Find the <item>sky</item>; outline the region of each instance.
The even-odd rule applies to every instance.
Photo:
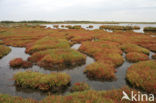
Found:
[[[27,20],[37,20],[56,21],[79,20],[90,21],[121,21],[148,22],[156,22],[156,0],[0,0],[0,21],[5,20],[12,20],[16,21]]]

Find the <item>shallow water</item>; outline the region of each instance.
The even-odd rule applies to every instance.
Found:
[[[53,71],[43,69],[36,65],[35,65],[31,68],[25,69],[19,68],[21,69],[16,69],[10,68],[9,63],[9,61],[15,58],[19,57],[24,59],[25,61],[29,56],[29,55],[25,53],[25,48],[10,47],[12,50],[9,54],[1,59],[0,60],[0,93],[13,95],[14,96],[21,96],[25,98],[31,98],[39,100],[43,99],[44,97],[48,95],[48,93],[44,93],[37,90],[29,89],[16,88],[16,86],[14,86],[14,80],[12,80],[13,74],[20,71],[30,70],[37,71],[44,73],[49,73]],[[92,80],[89,80],[83,72],[86,66],[90,64],[95,62],[96,61],[92,58],[88,56],[87,55],[85,65],[79,66],[72,69],[67,69],[60,72],[65,72],[71,76],[71,86],[73,83],[80,82],[84,82],[88,83],[91,88],[97,90],[107,90],[120,88],[126,85],[127,85],[125,78],[127,68],[132,64],[126,61],[119,67],[115,69],[118,71],[116,73],[117,80],[115,81],[109,81],[104,82]],[[71,48],[78,50],[81,45],[82,44],[74,44]],[[61,95],[66,95],[68,92],[69,94],[70,86],[69,88]],[[152,52],[151,51],[149,57],[151,60],[151,56],[155,53]],[[123,53],[123,57],[125,57],[125,53]]]
[[[10,68],[9,63],[9,61],[15,58],[19,57],[24,59],[25,60],[30,56],[26,54],[25,53],[25,48],[23,48],[9,47],[11,48],[11,52],[6,56],[1,59],[0,60],[0,93],[7,94],[15,96],[21,96],[25,98],[26,98],[30,97],[28,98],[40,99],[44,97],[45,97],[44,93],[42,93],[38,91],[33,91],[29,89],[24,89],[16,88],[16,86],[14,86],[14,80],[12,80],[13,74],[14,74],[19,71],[23,71],[26,69],[14,69]]]
[[[70,48],[77,50],[78,50],[81,45],[82,44],[75,44]]]
[[[87,57],[86,61],[87,61],[89,62],[84,65],[79,67],[77,67],[71,70],[67,70],[63,71],[71,75],[72,81],[71,83],[81,82],[83,81],[89,84],[89,87],[90,85],[92,89],[99,90],[108,90],[113,89],[120,88],[126,85],[125,74],[126,76],[126,69],[132,64],[125,61],[121,66],[116,69],[117,71],[116,75],[117,79],[116,81],[105,81],[105,82],[93,80],[88,79],[86,75],[83,72],[86,66],[96,61],[92,58],[88,56]],[[125,56],[125,54],[122,55]]]
[[[81,25],[81,27],[87,30],[89,30],[100,29],[98,28],[102,25],[112,25],[125,26],[138,26],[141,28],[137,30],[133,30],[134,32],[143,33],[144,33],[143,28],[146,27],[156,27],[156,24],[42,24],[45,26],[48,28],[48,27],[56,29],[56,28],[53,27],[53,25],[59,25],[59,28],[62,29],[68,29],[64,27],[61,27],[61,25],[66,25],[64,26],[69,25],[73,25],[71,26],[77,25]],[[93,28],[86,28],[90,25],[93,25]],[[105,30],[105,31],[109,32],[113,32],[110,30]]]

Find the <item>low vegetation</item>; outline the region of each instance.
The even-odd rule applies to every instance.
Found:
[[[90,25],[86,28],[93,28],[95,26],[92,25]]]
[[[11,96],[4,94],[0,94],[0,103],[38,103],[38,101],[37,100],[29,99],[25,99],[21,97]]]
[[[104,62],[114,66],[115,67],[119,66],[120,65],[124,62],[124,60],[122,56],[122,51],[119,46],[120,46],[120,44],[115,42],[105,41],[96,41],[94,42],[83,42],[80,48],[80,51],[85,53],[89,55],[94,57],[96,60],[97,61]]]
[[[9,47],[2,45],[0,45],[0,58],[1,58],[9,53],[11,50]]]
[[[59,28],[59,25],[53,25],[54,28]]]
[[[81,53],[83,53],[87,54],[93,57],[96,61],[96,62],[87,66],[84,71],[88,77],[88,78],[96,80],[105,80],[107,81],[116,79],[115,74],[116,70],[115,69],[116,67],[121,65],[124,61],[122,54],[125,52],[127,53],[127,58],[130,61],[140,61],[129,68],[127,74],[127,79],[132,86],[143,89],[143,90],[148,92],[155,93],[155,79],[155,61],[142,61],[147,59],[147,54],[149,54],[149,50],[156,52],[156,39],[148,35],[144,35],[130,31],[122,32],[124,31],[115,31],[118,27],[114,28],[113,33],[110,33],[103,30],[86,30],[81,28],[81,26],[65,26],[70,29],[57,29],[45,28],[45,26],[37,26],[27,25],[23,24],[23,25],[10,26],[3,28],[0,27],[0,40],[4,41],[0,44],[0,48],[2,44],[19,47],[26,47],[26,52],[30,54],[29,62],[38,64],[39,66],[51,69],[52,70],[61,70],[66,67],[70,67],[83,64],[85,63],[86,56]],[[82,84],[77,83],[75,88],[73,85],[74,90],[78,92],[68,94],[65,96],[59,96],[55,95],[49,96],[38,102],[42,103],[104,103],[102,102],[111,103],[120,103],[122,96],[122,92],[123,90],[127,93],[131,92],[131,89],[127,88],[123,88],[118,90],[102,91],[86,90],[87,86]],[[70,82],[70,78],[67,74],[61,73],[57,73],[45,74],[37,72],[28,71],[26,72],[21,72],[14,75],[15,84],[23,88],[31,88],[38,89],[44,91],[58,91],[66,88]],[[13,97],[4,95],[0,95],[0,102],[9,103],[35,103],[38,101],[33,101],[28,99],[24,99],[20,98],[20,102],[19,102],[18,97]],[[80,52],[70,49],[70,45],[76,43],[81,43]],[[23,63],[22,64],[23,60],[17,60],[12,64],[21,65],[21,63],[23,67],[27,67],[28,63]],[[121,30],[133,30],[130,27],[126,28],[121,27]],[[0,51],[6,51],[3,47]],[[122,101],[124,103],[129,103],[129,101]],[[86,91],[80,91],[84,89]]]
[[[73,31],[73,34],[72,31],[67,35],[67,38],[73,42],[74,43],[80,43],[86,41],[92,41],[95,37],[96,34],[91,31],[82,30],[80,31]]]
[[[84,82],[78,82],[72,85],[74,86],[71,87],[71,91],[74,92],[78,92],[83,91],[91,89],[90,88],[88,84]]]
[[[137,52],[147,54],[149,54],[149,50],[147,49],[134,44],[124,44],[122,45],[121,46],[122,50],[127,53],[132,52]]]
[[[145,26],[144,31],[156,31],[156,27],[146,27]]]
[[[115,70],[111,65],[99,62],[94,62],[96,63],[91,64],[86,67],[84,71],[90,79],[99,80],[103,80],[101,81],[108,80],[114,80],[116,78],[115,75]]]
[[[140,27],[136,26],[122,26],[108,25],[103,25],[99,27],[99,29],[103,29],[116,30],[127,30],[140,29]]]
[[[151,56],[153,57],[151,58],[156,59],[156,54],[155,54]]]
[[[120,89],[115,90],[101,91],[90,90],[82,92],[76,92],[69,94],[65,96],[54,96],[54,95],[46,97],[46,98],[40,101],[40,103],[47,103],[48,100],[48,103],[121,103],[121,99],[123,95],[122,92],[124,91],[129,95],[131,95],[131,91],[134,91],[134,93],[137,93],[137,91],[133,89],[127,88],[129,87],[125,87]],[[122,103],[130,103],[130,101],[128,100],[122,100]]]
[[[149,58],[146,54],[142,53],[134,52],[130,52],[126,54],[126,59],[130,62],[136,62],[148,60]]]
[[[38,40],[34,43],[31,45],[27,46],[26,52],[30,54],[34,54],[32,53],[37,52],[43,50],[50,49],[65,48],[70,48],[70,45],[68,41],[64,39],[59,39],[55,37],[51,37],[47,36]]]
[[[16,58],[10,61],[10,66],[14,68],[27,68],[32,67],[32,63],[31,63],[27,61],[25,61],[21,58]]]
[[[114,90],[102,91],[89,90],[80,92],[76,92],[68,94],[64,96],[58,95],[50,95],[44,98],[43,100],[39,101],[34,100],[30,99],[24,99],[21,97],[16,97],[3,94],[0,94],[0,102],[3,103],[22,103],[20,102],[25,103],[121,103],[121,98],[123,97],[123,96],[122,92],[124,91],[125,92],[129,95],[131,95],[131,91],[133,91],[135,95],[136,93],[137,95],[137,91],[133,89],[131,89],[127,87],[122,87],[124,88]],[[130,101],[125,99],[123,100],[122,101],[122,103],[130,103]],[[147,102],[138,102],[141,103],[149,103]],[[133,101],[135,102],[133,103],[139,103],[137,102]],[[138,98],[138,96],[135,97]],[[144,98],[143,98],[144,100],[146,99]],[[154,101],[156,100],[155,98]],[[141,96],[141,93],[140,94]]]
[[[60,91],[65,88],[67,87],[70,82],[70,76],[65,73],[57,73],[53,72],[49,74],[45,74],[37,72],[27,71],[23,72],[19,72],[14,75],[15,85],[18,86],[22,87],[23,88],[27,88],[38,89],[42,91],[50,91],[48,90],[55,91]]]
[[[78,25],[70,26],[72,25],[69,25],[65,26],[66,28],[71,29],[82,29],[81,26],[82,25]]]
[[[85,63],[85,57],[86,59],[85,55],[84,55],[77,51],[72,49],[48,49],[46,50],[37,52],[32,55],[29,59],[29,61],[37,63],[39,66],[47,68],[52,70],[54,68],[61,69],[72,66],[80,65]]]
[[[148,60],[150,61],[145,61],[139,62],[135,64],[134,64],[130,67],[128,69],[126,77],[129,83],[134,87],[142,89],[147,92],[148,92],[156,94],[156,74],[155,76],[156,72],[156,61],[154,60]]]

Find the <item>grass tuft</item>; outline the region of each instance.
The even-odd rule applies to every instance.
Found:
[[[156,72],[156,61],[154,60],[150,60],[148,61],[144,61],[136,63],[129,67],[127,73],[126,78],[128,81],[133,87],[140,88],[145,91],[148,92],[156,94],[156,74],[155,76]]]
[[[71,91],[74,92],[78,92],[83,91],[91,89],[90,88],[88,84],[84,82],[78,82],[72,85],[74,86],[71,87]]]
[[[149,58],[146,54],[142,53],[132,52],[130,52],[126,54],[126,59],[130,62],[136,62],[148,60]]]
[[[19,86],[23,88],[27,88],[38,89],[42,91],[50,91],[48,90],[57,91],[61,91],[63,89],[67,87],[70,82],[70,76],[65,73],[57,73],[53,72],[50,74],[45,74],[37,72],[27,71],[23,72],[19,72],[14,75],[15,82],[16,86]]]
[[[0,58],[1,58],[9,53],[11,50],[9,47],[2,45],[0,45]]]

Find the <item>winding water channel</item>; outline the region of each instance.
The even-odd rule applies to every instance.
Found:
[[[53,71],[47,70],[43,69],[45,68],[40,68],[39,66],[35,65],[33,67],[26,69],[21,68],[17,69],[14,69],[9,66],[9,61],[15,58],[19,57],[24,59],[25,61],[29,56],[29,55],[25,53],[25,48],[21,48],[13,47],[10,46],[11,50],[11,52],[6,56],[1,59],[0,60],[0,93],[9,94],[15,96],[21,96],[25,98],[31,98],[39,100],[43,99],[44,97],[48,95],[48,93],[44,93],[37,90],[28,89],[16,88],[16,86],[14,86],[14,80],[12,80],[13,74],[17,73],[16,72],[28,70],[38,71],[44,73],[49,73]],[[123,64],[119,67],[115,69],[117,70],[116,75],[117,79],[118,80],[110,82],[112,81],[106,82],[108,81],[103,82],[99,81],[89,80],[83,72],[86,66],[96,61],[92,58],[88,56],[86,58],[86,62],[84,65],[76,67],[72,69],[67,69],[60,72],[65,72],[71,76],[71,85],[76,82],[84,82],[88,83],[91,88],[97,90],[107,90],[120,88],[126,85],[127,85],[125,78],[127,68],[133,63],[130,63],[125,60]],[[78,50],[81,45],[82,44],[75,44],[70,48]],[[70,87],[63,93],[61,94],[65,95],[70,92],[69,91]],[[149,58],[151,59],[153,52],[150,52]],[[125,53],[123,53],[123,57],[125,58]]]

